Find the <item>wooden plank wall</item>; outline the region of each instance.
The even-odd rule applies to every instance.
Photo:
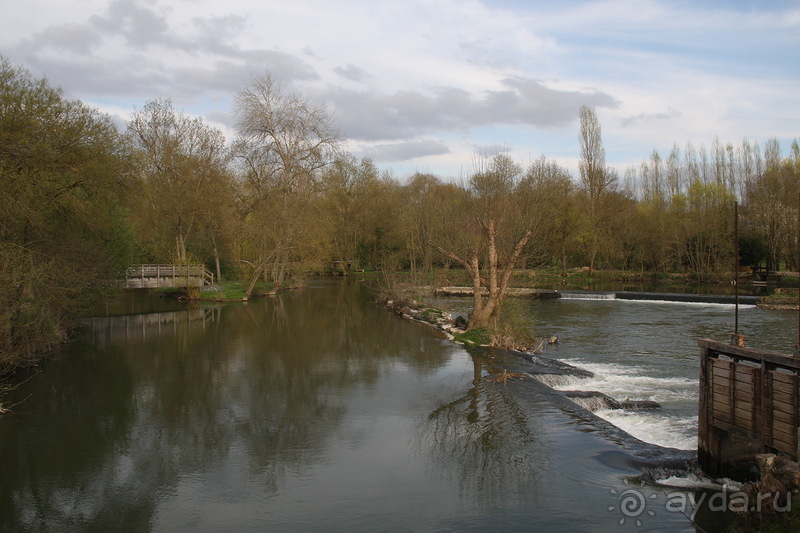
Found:
[[[744,439],[750,442],[749,446],[758,453],[780,453],[798,461],[800,406],[800,360],[783,354],[736,347],[713,341],[704,340],[700,342],[701,354],[699,437],[699,454],[705,461],[719,465],[729,458],[714,455],[725,455],[726,440]]]

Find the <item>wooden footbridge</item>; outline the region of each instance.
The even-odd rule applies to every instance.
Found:
[[[132,289],[171,287],[180,287],[193,286],[198,287],[214,284],[214,275],[201,264],[176,265],[170,264],[143,264],[129,267],[126,272],[125,288]]]

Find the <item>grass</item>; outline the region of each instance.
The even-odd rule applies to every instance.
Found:
[[[737,515],[735,522],[727,529],[731,533],[742,533],[752,531],[759,531],[763,533],[781,533],[791,531],[800,531],[800,494],[793,492],[791,495],[791,509],[784,513],[763,515],[755,511]]]
[[[219,291],[203,293],[202,299],[208,299],[218,301],[239,301],[244,299],[246,292],[248,283],[239,281],[225,281],[218,284]],[[256,283],[251,296],[258,296],[267,294],[275,286],[271,283],[260,281]]]
[[[422,319],[428,321],[435,321],[435,320],[443,317],[445,313],[441,310],[436,308],[430,307],[426,307],[421,310],[420,314]]]
[[[185,298],[216,301],[242,301],[245,295],[249,282],[233,281],[226,281],[218,284],[218,290],[205,292],[201,291],[194,293],[187,293],[187,287],[167,288],[160,288],[154,289],[154,292],[165,297],[174,298]],[[261,296],[265,295],[275,286],[271,283],[261,281],[256,283],[251,296]],[[189,289],[197,289],[193,287]]]

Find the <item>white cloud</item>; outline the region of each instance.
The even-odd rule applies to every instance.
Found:
[[[527,2],[460,0],[357,1],[295,0],[291,2],[232,0],[222,4],[208,0],[85,0],[81,2],[29,0],[8,6],[0,23],[0,52],[64,88],[66,93],[124,117],[125,110],[153,98],[171,97],[178,108],[207,117],[231,136],[229,116],[232,96],[250,77],[268,70],[276,77],[330,103],[343,130],[380,164],[411,160],[451,174],[466,164],[475,145],[511,146],[515,156],[543,153],[568,161],[576,148],[577,108],[583,104],[598,107],[611,163],[646,158],[654,147],[666,151],[689,140],[708,142],[715,136],[732,141],[795,136],[800,113],[797,91],[800,73],[793,67],[800,39],[800,11],[790,2],[750,3],[718,1],[614,0]]]

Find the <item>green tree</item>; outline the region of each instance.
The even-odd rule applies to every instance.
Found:
[[[386,177],[382,177],[380,171],[370,159],[364,158],[359,161],[349,153],[342,153],[322,172],[322,196],[319,215],[328,231],[331,248],[331,258],[336,261],[346,270],[349,261],[358,260],[365,266],[379,267],[387,245],[390,249],[401,231],[400,221],[393,215],[400,203],[394,200],[396,184]]]
[[[227,228],[231,219],[230,208],[233,204],[231,175],[227,167],[229,155],[223,134],[198,118],[192,118],[181,112],[176,111],[170,100],[154,100],[146,103],[142,109],[134,112],[127,126],[127,134],[138,153],[140,184],[138,202],[134,211],[141,241],[146,255],[155,260],[183,264],[199,259],[204,261],[213,254],[215,262],[219,263],[219,240],[228,234]],[[198,256],[202,250],[208,255],[192,258],[192,249]]]
[[[675,220],[680,222],[682,256],[690,270],[699,274],[715,273],[730,268],[734,251],[733,236],[733,215],[734,195],[723,182],[703,183],[695,178],[690,184],[686,196],[677,195],[674,199]]]
[[[37,357],[57,343],[66,339],[76,317],[105,287],[107,281],[119,275],[129,259],[131,232],[120,199],[125,196],[128,178],[126,160],[127,148],[109,117],[76,101],[66,99],[61,90],[51,87],[46,79],[34,79],[25,69],[13,66],[7,59],[0,58],[0,371]]]
[[[518,189],[523,204],[527,205],[526,216],[536,218],[529,223],[533,233],[531,242],[537,246],[537,250],[529,250],[529,260],[533,260],[535,264],[547,263],[552,257],[557,257],[561,263],[563,275],[567,273],[568,249],[580,223],[579,205],[573,180],[568,170],[542,156],[530,165]]]

